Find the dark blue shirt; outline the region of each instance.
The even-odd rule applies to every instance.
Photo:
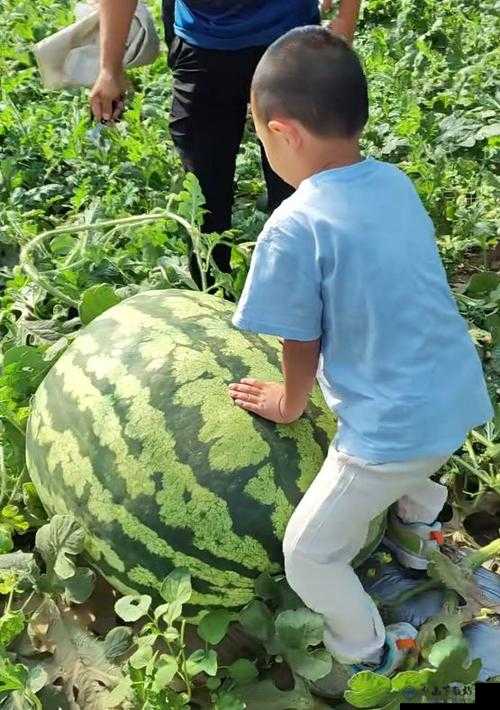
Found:
[[[235,50],[248,47],[269,45],[277,38],[293,28],[310,24],[315,24],[319,21],[318,0],[176,0],[175,13],[175,33],[189,43],[204,48],[226,50]]]

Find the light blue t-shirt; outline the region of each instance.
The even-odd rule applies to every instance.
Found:
[[[433,226],[410,180],[396,167],[369,158],[344,168],[327,170],[303,181],[298,190],[275,211],[258,239],[247,280],[233,323],[238,328],[300,341],[322,339],[318,379],[328,405],[340,418],[335,444],[340,451],[376,464],[452,454],[463,442],[468,431],[492,418],[493,413],[478,356],[448,284],[436,245]]]

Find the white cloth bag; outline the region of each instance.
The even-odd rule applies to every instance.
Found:
[[[74,23],[37,43],[34,48],[34,53],[45,89],[61,89],[73,87],[92,87],[98,75],[100,66],[99,17],[98,1],[91,0],[87,3],[80,2],[76,4]],[[127,41],[123,64],[125,69],[142,66],[152,63],[158,56],[160,43],[150,11],[145,4],[139,2],[134,16]]]

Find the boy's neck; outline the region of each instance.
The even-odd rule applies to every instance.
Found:
[[[323,171],[350,166],[363,160],[358,139],[338,139],[326,141],[318,141],[309,155],[309,159],[304,167],[304,174],[302,179],[306,179]]]

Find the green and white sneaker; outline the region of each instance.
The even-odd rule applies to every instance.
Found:
[[[400,563],[405,567],[417,570],[426,570],[428,566],[430,553],[435,550],[439,550],[444,541],[441,524],[437,521],[430,525],[422,523],[404,523],[392,509],[389,514],[386,534],[383,543],[395,556]]]
[[[386,638],[382,658],[379,665],[366,663],[362,664],[342,664],[334,659],[331,672],[323,678],[311,684],[311,691],[317,695],[328,699],[335,700],[341,698],[347,688],[350,678],[357,673],[368,670],[386,676],[390,676],[396,673],[403,664],[408,654],[416,645],[417,629],[407,622],[401,622],[386,626]]]

